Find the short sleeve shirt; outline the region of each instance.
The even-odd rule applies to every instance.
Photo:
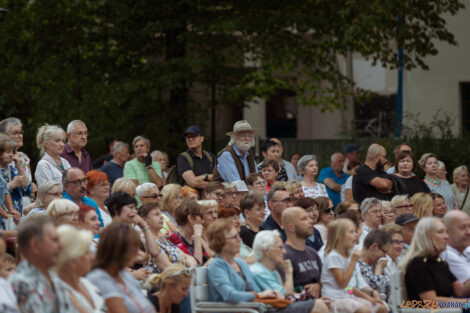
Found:
[[[347,173],[341,172],[341,175],[339,176],[336,175],[331,166],[321,170],[319,175],[318,182],[323,183],[325,179],[331,178],[336,183],[340,185],[346,184],[345,183],[349,176]],[[333,190],[326,186],[326,191],[327,189],[328,196],[332,201],[334,206],[338,205],[341,201],[340,193]]]
[[[193,171],[195,176],[199,176],[205,174],[212,174],[214,169],[215,157],[212,153],[208,152],[212,157],[212,163],[208,158],[204,152],[202,152],[202,158],[200,158],[194,154],[189,148],[186,152],[189,154],[193,161],[193,167],[191,167],[187,160],[184,156],[180,154],[177,159],[177,167],[179,175],[181,175],[185,172],[189,170]]]
[[[307,246],[306,245],[305,250],[299,250],[295,249],[286,243],[284,246],[286,252],[283,259],[288,259],[292,262],[293,272],[294,287],[296,292],[300,292],[303,288],[304,285],[312,283],[320,283],[320,276],[322,268],[322,264],[320,258],[317,253],[314,249]]]
[[[284,296],[285,292],[283,287],[282,280],[279,274],[276,270],[271,271],[267,268],[258,262],[257,262],[249,267],[255,282],[260,290],[264,290],[269,289],[281,292]]]
[[[150,175],[147,168],[146,169],[145,163],[141,162],[136,158],[135,158],[125,163],[123,173],[126,178],[134,180],[137,180],[139,185],[147,182],[151,182]],[[152,162],[152,167],[159,176],[163,178],[160,165],[156,162]]]
[[[449,265],[450,270],[462,284],[470,280],[470,259],[463,254],[462,254],[457,250],[449,245],[447,245],[446,250],[441,253],[441,258],[446,261]]]
[[[333,299],[337,299],[350,296],[349,293],[338,285],[330,269],[340,269],[344,271],[349,267],[350,259],[343,256],[339,254],[336,250],[332,250],[324,259],[324,266],[322,272],[321,278],[322,286],[322,296],[329,297]]]
[[[386,178],[387,176],[386,172],[373,170],[368,166],[363,163],[356,171],[356,173],[353,177],[353,182],[352,187],[354,200],[360,204],[365,198],[371,197],[375,197],[382,200],[391,200],[392,194],[385,194],[381,193],[374,187],[370,183],[374,178],[379,177]]]

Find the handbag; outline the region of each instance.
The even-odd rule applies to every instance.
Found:
[[[256,298],[253,302],[263,303],[264,304],[269,305],[275,308],[284,308],[291,304],[293,302],[291,301],[286,299],[266,298],[262,298],[264,299],[259,298],[258,294],[256,294]]]

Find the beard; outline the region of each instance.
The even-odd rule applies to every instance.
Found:
[[[384,170],[384,168],[385,164],[381,162],[383,161],[379,160],[378,159],[376,166],[376,171],[383,172]]]
[[[296,227],[295,230],[295,231],[297,238],[306,239],[310,237],[313,233],[313,227],[306,230],[301,229],[300,227]]]
[[[244,151],[245,152],[249,150],[252,146],[252,142],[250,141],[251,142],[240,141],[236,140],[234,144],[240,151]]]

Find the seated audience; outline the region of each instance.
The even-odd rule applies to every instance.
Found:
[[[447,213],[447,209],[444,198],[440,195],[436,193],[432,193],[430,194],[433,199],[433,208],[432,215],[438,217],[442,217]]]
[[[339,215],[346,212],[347,211],[352,210],[356,211],[360,211],[359,204],[356,202],[352,200],[353,201],[346,200],[337,205],[335,209],[335,210],[338,216]]]
[[[183,197],[184,199],[188,198],[192,200],[197,201],[199,200],[199,194],[198,190],[189,186],[183,186],[182,189]]]
[[[459,209],[470,215],[470,200],[469,193],[470,187],[469,189],[470,181],[469,177],[468,168],[464,165],[454,168],[453,175],[453,184],[451,185],[451,189],[453,192],[458,205]]]
[[[142,312],[155,313],[153,306],[142,292],[140,284],[126,268],[133,264],[138,253],[140,244],[140,240],[138,232],[129,224],[118,222],[113,222],[105,228],[101,234],[95,261],[94,270],[89,273],[86,277],[100,290],[101,294],[104,299],[109,313],[140,313]]]
[[[88,179],[87,188],[87,194],[89,198],[93,199],[96,203],[99,209],[100,214],[103,221],[103,226],[107,226],[112,220],[111,216],[108,210],[104,204],[104,202],[110,194],[110,183],[107,175],[103,172],[96,170],[90,170],[86,175],[86,179]]]
[[[404,213],[406,214],[399,215],[394,223],[402,227],[403,231],[403,249],[401,254],[402,258],[406,253],[410,246],[413,238],[414,236],[414,232],[417,224],[419,220],[420,219],[416,217],[411,213]]]
[[[249,174],[246,180],[246,183],[249,190],[253,193],[265,198],[267,193],[267,183],[266,181],[260,173],[251,173],[253,174]]]
[[[407,213],[411,213],[412,211],[413,205],[411,204],[410,203],[408,195],[404,194],[405,195],[397,195],[392,198],[391,203],[396,212],[396,216],[398,216]]]
[[[100,229],[100,222],[94,208],[83,204],[79,206],[78,217],[77,227],[81,229],[87,230],[91,232],[94,238],[91,242],[90,247],[91,252],[96,253],[98,242],[98,236]]]
[[[71,201],[67,199],[56,199],[51,202],[47,208],[47,215],[55,221],[56,225],[68,224],[70,225],[77,226],[78,220],[78,213],[79,209],[78,205]]]
[[[50,181],[42,184],[38,189],[36,200],[29,206],[25,208],[23,212],[26,218],[35,214],[41,214],[46,215],[48,205],[54,200],[62,198],[62,189],[61,184],[54,181]]]
[[[432,197],[428,194],[420,192],[413,195],[410,200],[410,204],[412,205],[412,212],[416,217],[421,218],[427,216],[432,216],[433,208],[433,201]]]
[[[203,190],[202,195],[202,199],[205,200],[216,200],[220,206],[221,203],[222,204],[224,197],[225,192],[225,188],[223,184],[219,182],[209,182]]]
[[[297,200],[301,199],[305,197],[303,190],[302,185],[299,181],[295,180],[289,180],[286,185],[286,189],[290,194],[290,196],[296,200]]]
[[[318,173],[318,164],[315,155],[304,155],[298,162],[297,166],[300,172],[303,176],[303,180],[301,181],[303,192],[306,197],[316,198],[320,196],[328,197],[328,194],[325,185],[320,183],[315,182],[315,178]]]
[[[316,200],[312,198],[307,197],[298,199],[295,203],[295,206],[303,208],[307,213],[309,217],[313,221],[314,225],[318,222],[320,213],[319,212],[318,204]],[[307,245],[313,248],[317,251],[323,246],[323,241],[320,232],[313,226],[313,234],[309,237],[307,241]]]
[[[361,204],[361,214],[364,222],[362,225],[362,233],[359,239],[359,244],[361,248],[365,238],[371,230],[375,230],[379,228],[379,227],[383,222],[382,209],[381,204],[379,199],[375,198],[366,198]]]
[[[380,201],[382,209],[383,225],[394,223],[396,218],[396,211],[393,207],[391,202],[389,201],[381,200],[383,201]]]
[[[265,203],[262,197],[253,193],[252,195],[248,195],[243,198],[240,203],[240,208],[244,217],[245,221],[241,227],[240,236],[244,244],[250,248],[252,248],[253,242],[257,233],[260,231],[260,225],[264,222],[266,213],[264,207]]]
[[[395,168],[397,169],[394,174],[402,184],[401,186],[404,187],[399,191],[403,194],[408,194],[410,197],[419,192],[423,192],[426,193],[430,192],[428,186],[420,179],[414,174],[417,164],[412,152],[408,150],[403,151],[399,152],[395,159]]]
[[[148,203],[152,203],[159,204],[162,197],[162,195],[159,190],[158,186],[152,183],[144,183],[136,187],[136,195],[141,203],[143,204]]]
[[[160,202],[160,207],[162,212],[170,221],[165,221],[163,229],[163,233],[169,234],[177,230],[178,224],[175,218],[175,211],[177,207],[181,204],[184,198],[183,197],[181,186],[176,184],[167,184],[162,188],[161,193],[163,196]]]
[[[124,192],[128,194],[133,197],[137,196],[136,195],[136,186],[131,180],[124,177],[123,177],[116,179],[112,186],[111,193],[112,194],[119,192]]]
[[[97,287],[84,277],[91,269],[94,256],[90,250],[90,246],[93,236],[90,231],[83,230],[79,230],[72,226],[68,225],[63,225],[57,228],[60,242],[63,248],[60,252],[57,267],[57,273],[63,282],[66,289],[72,298],[74,298],[74,305],[79,312],[98,313],[106,310],[106,305]],[[91,206],[92,212],[96,214]]]
[[[266,162],[271,161],[275,161],[278,165],[279,170],[277,171],[278,173],[275,178],[275,181],[288,181],[288,176],[286,170],[282,163],[281,152],[281,146],[275,141],[268,138],[260,144],[260,150],[262,155],[264,159],[262,163],[258,166],[259,172],[262,172],[262,168],[261,165]]]
[[[285,188],[278,187],[273,187],[270,191],[267,196],[267,201],[270,212],[269,216],[266,219],[260,226],[260,230],[272,230],[277,229],[281,233],[281,237],[285,240],[286,238],[284,229],[281,228],[281,217],[283,212],[286,208],[292,204],[292,199],[288,193]]]
[[[223,207],[219,212],[218,219],[230,219],[233,223],[233,227],[240,233],[241,229],[241,225],[239,216],[241,211],[234,207]],[[240,242],[240,250],[239,257],[245,260],[249,264],[254,263],[254,257],[251,248],[244,244],[240,237],[241,244]]]
[[[386,267],[384,270],[385,275],[389,276],[397,270],[398,263],[401,259],[401,255],[403,248],[403,231],[402,227],[396,224],[388,224],[383,226],[382,230],[390,236],[392,242],[387,251],[386,257],[387,263]]]
[[[264,179],[266,180],[267,184],[267,189],[268,193],[274,183],[276,183],[278,174],[279,174],[280,169],[279,165],[276,161],[272,160],[265,160],[260,166],[260,171]]]
[[[452,273],[449,269],[448,263],[440,259],[440,253],[446,250],[448,236],[445,224],[439,219],[435,217],[424,217],[418,222],[411,245],[405,256],[398,266],[404,278],[408,300],[431,301],[449,301],[466,303],[467,299],[458,299],[454,297],[465,297],[463,285]]]
[[[335,217],[335,210],[330,199],[322,196],[315,199],[318,205],[319,214],[318,221],[314,226],[320,234],[322,241],[325,242],[327,237],[327,229],[328,225]]]

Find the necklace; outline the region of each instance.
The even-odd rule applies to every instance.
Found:
[[[435,185],[439,185],[441,184],[441,180],[440,179],[434,180],[426,176],[425,175],[425,180],[426,180],[434,184]]]

